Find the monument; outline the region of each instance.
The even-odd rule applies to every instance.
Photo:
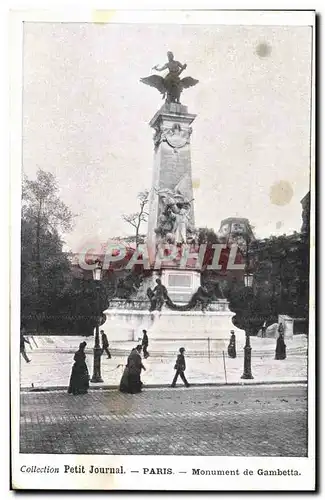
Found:
[[[150,265],[152,272],[150,278],[146,278],[139,292],[128,302],[117,299],[111,301],[110,306],[105,312],[107,320],[104,326],[111,340],[137,340],[141,335],[142,328],[148,330],[151,348],[153,340],[194,339],[209,338],[222,341],[226,347],[231,329],[236,331],[237,339],[244,338],[244,332],[235,328],[231,320],[234,315],[229,309],[227,300],[220,296],[216,296],[215,290],[207,290],[201,284],[201,270],[197,253],[193,189],[192,184],[191,143],[192,125],[197,115],[189,113],[187,107],[180,102],[180,97],[184,89],[195,85],[199,82],[191,77],[179,78],[188,65],[176,61],[172,53],[167,52],[168,62],[160,67],[154,65],[153,70],[159,71],[168,70],[167,76],[152,75],[141,79],[142,83],[156,88],[166,101],[149,122],[154,131],[153,140],[154,157],[153,166],[153,177],[149,203],[148,231],[146,243]]]

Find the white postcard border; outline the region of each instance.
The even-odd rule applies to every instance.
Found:
[[[149,490],[153,489],[184,490],[310,490],[314,489],[315,463],[315,371],[314,292],[315,288],[314,269],[315,222],[314,218],[315,194],[313,190],[315,175],[314,157],[315,153],[314,137],[315,131],[313,130],[311,146],[311,227],[310,322],[308,376],[308,430],[309,458],[249,457],[126,456],[77,455],[24,455],[19,453],[19,380],[18,335],[13,334],[20,329],[19,309],[20,310],[20,218],[22,136],[21,123],[22,111],[22,21],[52,21],[101,22],[97,10],[79,7],[78,11],[66,8],[58,11],[21,11],[11,13],[10,34],[10,82],[11,86],[10,103],[10,127],[11,137],[10,154],[11,176],[11,222],[12,226],[11,239],[11,363],[12,391],[11,395],[12,411],[12,484],[15,489],[119,489]],[[111,17],[103,15],[104,22],[125,23],[130,22],[153,23],[157,22],[194,24],[210,24],[315,25],[314,12],[255,12],[185,12],[172,12],[114,11]],[[64,473],[65,464],[74,465],[116,467],[123,465],[125,470],[140,470],[139,473],[129,473],[118,475],[73,475]],[[254,476],[237,476],[235,482],[232,475],[198,476],[191,473],[193,468],[225,470],[255,470]],[[20,471],[23,465],[30,466],[43,467],[47,465],[60,468],[60,474],[28,473]],[[178,471],[181,463],[181,470],[187,474],[178,473],[164,476],[144,474],[141,469],[151,467],[172,468]],[[278,468],[282,470],[293,469],[299,471],[301,475],[295,476],[287,475],[267,476],[255,474],[258,469],[271,470]],[[313,92],[312,123],[315,124],[315,80],[313,77]],[[312,72],[315,76],[315,58]]]

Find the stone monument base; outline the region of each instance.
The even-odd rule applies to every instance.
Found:
[[[230,331],[234,330],[238,341],[244,341],[245,332],[235,327],[232,322],[232,318],[235,314],[229,310],[227,301],[223,300],[218,301],[210,305],[211,309],[205,312],[199,311],[174,311],[164,307],[161,312],[156,311],[149,312],[149,307],[144,308],[142,301],[127,302],[119,300],[114,300],[111,304],[109,309],[104,312],[107,318],[102,328],[106,331],[109,341],[130,341],[137,342],[142,336],[142,330],[147,329],[150,344],[152,347],[152,341],[175,341],[178,343],[183,339],[187,339],[192,341],[207,339],[224,341],[224,346],[228,345],[230,337]]]

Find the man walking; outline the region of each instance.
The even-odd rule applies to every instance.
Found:
[[[230,342],[228,346],[228,356],[231,358],[236,358],[236,337],[233,329],[230,333],[231,333]]]
[[[20,352],[27,363],[28,363],[31,361],[28,357],[25,350],[25,343],[31,344],[30,343],[30,341],[24,337],[25,329],[24,327],[21,331],[20,336]]]
[[[176,382],[179,375],[187,388],[188,387],[190,386],[185,376],[184,372],[186,369],[185,357],[184,356],[185,349],[183,347],[179,349],[180,354],[178,354],[176,362],[174,368],[176,371],[171,387],[173,388],[176,386]]]
[[[142,344],[143,354],[145,359],[147,359],[149,357],[148,348],[149,341],[148,340],[147,331],[145,330],[143,330]]]
[[[109,349],[108,350],[109,345],[107,337],[103,329],[99,332],[101,333],[102,341],[102,351],[105,352],[106,352],[108,360],[109,359],[111,359],[111,355]]]

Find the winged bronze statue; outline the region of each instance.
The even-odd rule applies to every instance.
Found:
[[[180,74],[185,70],[187,66],[186,64],[182,65],[180,62],[175,60],[172,52],[167,52],[168,62],[161,67],[155,66],[151,69],[158,71],[162,71],[168,68],[169,72],[164,78],[158,75],[153,75],[140,79],[141,82],[157,89],[162,95],[164,100],[165,98],[167,103],[180,103],[180,96],[183,89],[189,88],[197,84],[199,81],[191,77],[186,77],[180,80]]]

